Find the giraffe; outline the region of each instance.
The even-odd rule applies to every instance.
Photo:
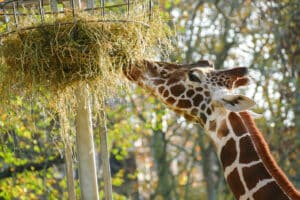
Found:
[[[228,185],[237,200],[285,200],[289,199],[296,200],[300,200],[300,193],[289,180],[277,164],[271,154],[268,146],[262,135],[256,126],[254,120],[258,115],[248,109],[256,104],[252,99],[240,94],[235,94],[234,90],[239,87],[248,85],[249,81],[246,67],[240,67],[224,70],[215,70],[212,62],[205,60],[201,60],[193,64],[187,64],[183,65],[164,62],[156,62],[143,60],[122,68],[127,79],[137,84],[151,93],[158,98],[171,109],[183,116],[188,120],[199,124],[211,138],[224,171],[224,175]]]

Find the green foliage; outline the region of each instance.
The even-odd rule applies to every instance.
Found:
[[[21,99],[17,98],[12,100],[15,106],[15,110],[7,113],[2,110],[0,112],[1,119],[0,134],[1,143],[0,156],[1,177],[8,177],[0,180],[0,198],[7,199],[39,199],[48,195],[50,199],[55,199],[60,197],[61,193],[66,187],[61,186],[61,181],[65,181],[54,168],[50,168],[46,165],[47,161],[53,160],[55,157],[60,156],[57,150],[63,146],[60,142],[53,140],[53,137],[57,137],[57,130],[55,126],[54,120],[50,113],[44,111],[39,103],[31,104],[24,104]],[[36,171],[35,167],[41,167],[36,163],[45,163],[43,170]]]

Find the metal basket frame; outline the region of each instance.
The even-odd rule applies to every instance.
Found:
[[[111,12],[112,9],[121,8],[125,10],[125,12],[122,11],[123,19],[109,19],[109,18],[90,21],[91,22],[98,22],[121,23],[138,23],[149,26],[143,22],[136,22],[125,18],[130,14],[130,6],[134,4],[142,3],[148,7],[144,9],[146,9],[150,20],[153,12],[153,0],[125,0],[120,3],[112,3],[110,0],[108,4],[108,2],[104,0],[49,0],[46,2],[43,0],[8,0],[0,3],[0,17],[4,18],[4,23],[6,27],[4,31],[0,32],[0,37],[11,33],[15,33],[21,24],[20,25],[19,18],[35,15],[36,16],[40,16],[40,22],[37,27],[36,25],[23,27],[21,29],[29,30],[37,28],[43,26],[51,26],[51,24],[45,24],[45,16],[50,15],[54,17],[60,14],[63,15],[71,10],[73,18],[73,24],[76,20],[76,13],[88,12],[89,14],[94,15],[98,14],[102,17],[108,16],[107,11]],[[34,11],[34,13],[26,13],[20,9],[24,9]],[[61,23],[61,25],[67,25],[72,23],[72,22],[68,22],[64,23]],[[82,3],[87,4],[83,9]],[[10,23],[13,23],[14,28],[10,27],[13,25]],[[69,7],[65,5],[69,3]],[[12,15],[14,19],[10,19]]]

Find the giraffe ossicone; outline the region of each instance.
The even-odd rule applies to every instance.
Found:
[[[223,168],[225,177],[230,188],[236,199],[243,200],[284,200],[289,199],[296,200],[300,200],[300,193],[295,188],[275,162],[263,137],[256,127],[253,119],[260,116],[249,110],[255,103],[253,100],[243,95],[234,93],[235,89],[244,86],[248,85],[249,81],[247,74],[248,71],[246,67],[240,67],[222,70],[215,70],[212,62],[204,60],[199,61],[193,64],[178,64],[163,62],[155,62],[146,60],[142,60],[123,67],[123,71],[126,77],[131,81],[136,83],[158,98],[171,109],[183,116],[188,120],[199,124],[210,137],[215,145],[218,156]]]

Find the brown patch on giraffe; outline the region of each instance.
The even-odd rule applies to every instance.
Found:
[[[200,106],[201,110],[203,110],[204,111],[206,107],[206,104],[205,103],[201,104],[201,108]]]
[[[262,162],[259,163],[253,166],[249,167],[244,167],[242,170],[244,179],[246,183],[248,189],[250,190],[255,187],[260,180],[269,179],[272,177],[270,175],[264,166]]]
[[[176,97],[180,96],[185,90],[185,87],[182,85],[176,85],[172,87],[171,86],[170,92]]]
[[[195,118],[195,121],[199,124],[200,124],[201,127],[205,127],[203,126],[205,125],[201,118]]]
[[[198,87],[197,86],[196,91],[202,92],[203,90],[203,88],[202,87]]]
[[[227,181],[236,199],[240,199],[238,198],[245,193],[245,188],[243,186],[242,182],[241,182],[239,174],[237,168],[236,168],[228,175],[227,180]]]
[[[179,100],[177,104],[177,107],[182,108],[188,108],[192,107],[192,105],[190,101],[191,100],[187,100],[183,99],[184,100]]]
[[[258,129],[254,121],[251,116],[248,112],[240,112],[240,115],[249,132],[251,136],[251,138],[260,157],[264,165],[273,178],[275,179],[278,184],[280,188],[282,188],[291,199],[300,199],[300,193],[289,180],[282,170],[281,169],[277,164],[270,152],[268,145],[265,140],[263,136]]]
[[[209,104],[211,104],[209,103],[213,100],[210,98],[206,98],[206,103]]]
[[[206,124],[207,118],[205,114],[201,112],[200,114],[200,118],[201,118],[204,124]]]
[[[171,78],[167,81],[167,85],[170,85],[178,82],[181,80],[178,78]]]
[[[242,163],[250,163],[250,162],[259,160],[259,158],[254,146],[251,140],[250,136],[247,136],[240,139],[240,157],[239,162]]]
[[[213,120],[209,122],[209,130],[214,132],[216,129],[216,120]]]
[[[162,94],[165,88],[164,86],[160,86],[158,89],[158,92]]]
[[[163,98],[164,96],[165,98],[169,96],[169,91],[167,90],[165,90],[163,94]]]
[[[173,111],[177,114],[182,115],[183,111],[178,109],[173,109]]]
[[[198,115],[199,110],[197,108],[193,108],[191,111],[191,115]]]
[[[135,67],[131,66],[127,67],[130,69],[123,68],[123,71],[126,77],[131,81],[138,81],[138,79],[143,78],[141,70]]]
[[[209,91],[205,91],[204,94],[207,98],[208,97],[210,96],[210,92]]]
[[[235,135],[240,136],[241,136],[246,133],[247,133],[247,130],[244,125],[241,119],[236,113],[232,112],[229,115],[229,120],[233,130],[235,134]]]
[[[153,83],[156,85],[160,85],[165,83],[165,80],[163,79],[156,79],[158,80],[154,80]]]
[[[186,94],[187,94],[188,97],[192,97],[195,93],[194,90],[190,90],[192,89],[188,90]]]
[[[215,109],[213,104],[212,106],[211,104],[211,109],[213,113]]]
[[[194,121],[195,119],[193,116],[186,113],[185,112],[184,116],[186,120],[190,121]]]
[[[207,114],[210,115],[211,115],[211,109],[208,107],[206,111]]]
[[[162,77],[165,77],[163,78],[167,77],[168,73],[166,70],[162,70],[160,73]]]
[[[220,159],[224,169],[229,166],[235,161],[237,156],[236,143],[234,139],[232,138],[227,141],[227,142],[222,148],[220,155]]]
[[[139,63],[138,62],[138,67],[135,68],[142,68],[146,67],[153,76],[157,77],[159,76],[158,71],[159,70],[157,70],[160,65],[158,64],[160,63],[150,62],[152,61],[143,60],[143,62]]]
[[[268,199],[277,200],[288,200],[290,199],[280,188],[276,183],[277,182],[271,182],[261,188],[255,193],[253,194],[253,198],[255,199],[270,200]],[[300,198],[295,198],[295,200],[299,199]]]
[[[225,137],[229,134],[229,130],[226,123],[226,122],[225,118],[221,123],[220,126],[217,131],[217,136],[220,138]]]
[[[166,99],[166,101],[168,104],[172,104],[177,101],[175,100],[177,99],[172,98],[174,97],[170,97]]]
[[[248,77],[245,77],[241,78],[234,82],[234,86],[233,87],[235,88],[243,86],[248,85],[250,81]]]
[[[197,94],[192,100],[193,101],[193,105],[195,106],[199,106],[200,104],[203,100],[203,96],[201,94]]]
[[[239,78],[241,78],[248,74],[248,69],[245,67],[236,67],[236,68],[220,70],[213,72],[215,76],[216,77],[220,77],[225,78],[223,77],[235,80]]]

